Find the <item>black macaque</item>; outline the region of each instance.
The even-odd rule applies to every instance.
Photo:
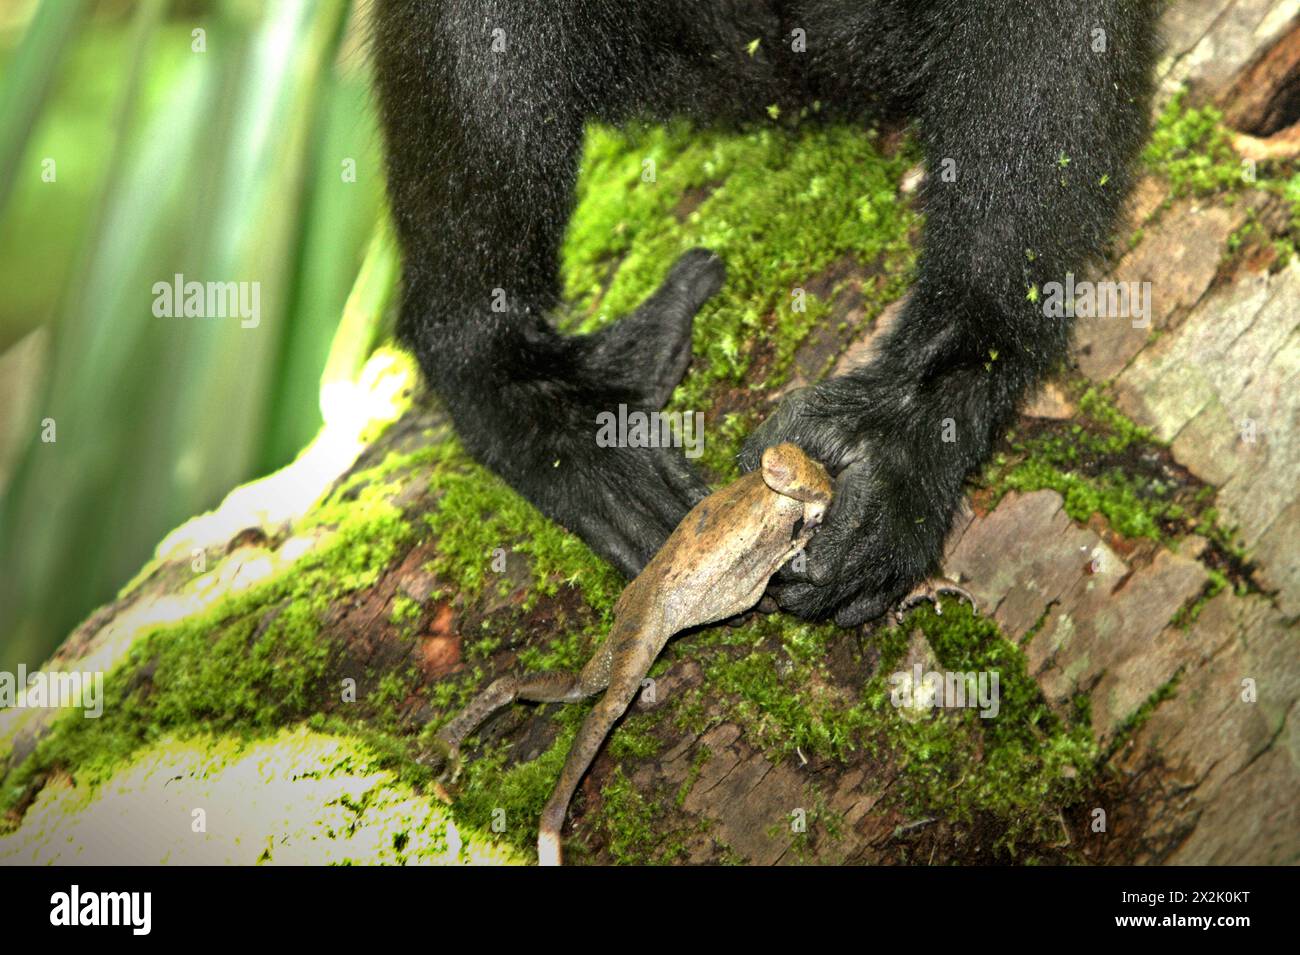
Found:
[[[914,123],[929,169],[921,199],[927,218],[918,275],[907,307],[869,366],[791,394],[746,442],[740,463],[748,471],[766,447],[792,440],[825,464],[836,479],[835,501],[799,570],[787,566],[770,591],[792,613],[855,625],[880,615],[933,569],[968,475],[982,464],[1023,396],[1067,351],[1070,320],[1046,317],[1031,291],[1080,268],[1107,240],[1145,133],[1159,3],[1145,0],[376,0],[374,50],[392,208],[405,260],[399,336],[412,348],[470,452],[629,576],[636,574],[707,487],[675,449],[597,448],[596,415],[624,403],[647,410],[661,407],[689,364],[692,315],[724,282],[724,264],[706,250],[691,250],[672,265],[662,286],[633,314],[591,336],[562,336],[545,319],[559,301],[558,255],[570,211],[585,124],[685,116],[700,124],[761,119],[771,103],[796,112],[817,100],[832,122],[906,118]]]

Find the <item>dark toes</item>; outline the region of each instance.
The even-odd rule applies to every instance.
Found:
[[[692,313],[697,310],[711,297],[719,291],[725,281],[726,273],[724,262],[715,253],[703,248],[693,248],[679,257],[671,270],[666,284],[684,296],[685,303]]]
[[[780,607],[787,612],[804,619],[820,619],[825,617],[830,609],[827,603],[828,595],[825,590],[806,583],[793,583],[771,587],[770,592]]]
[[[845,628],[856,627],[875,619],[886,613],[890,604],[890,600],[877,594],[863,594],[856,599],[845,605],[836,611],[834,618],[837,625]]]

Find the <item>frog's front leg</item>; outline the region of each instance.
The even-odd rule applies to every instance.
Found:
[[[931,578],[922,582],[900,601],[894,612],[895,623],[901,623],[907,611],[922,603],[929,602],[935,607],[935,613],[943,614],[939,600],[940,596],[949,596],[969,602],[972,611],[978,611],[977,603],[973,595],[953,582],[942,578]]]

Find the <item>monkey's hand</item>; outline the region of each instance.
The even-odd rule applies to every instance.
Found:
[[[498,393],[483,395],[473,408],[462,402],[453,412],[461,436],[472,453],[548,516],[570,530],[628,577],[636,576],[692,506],[710,491],[676,446],[637,447],[601,424],[637,412],[658,411],[667,401],[689,365],[693,319],[700,306],[721,287],[726,274],[721,259],[704,249],[693,249],[678,259],[661,287],[632,314],[590,336],[563,339],[564,350],[532,363],[527,374],[501,385]],[[657,439],[663,429],[649,429]]]
[[[756,467],[764,448],[791,440],[825,465],[835,480],[835,495],[820,530],[804,552],[773,578],[769,591],[783,609],[810,620],[831,617],[842,626],[855,626],[883,615],[928,574],[938,559],[952,516],[960,501],[962,483],[970,460],[969,448],[958,449],[942,440],[944,401],[919,397],[915,384],[877,375],[837,378],[793,392],[747,440],[739,461],[746,472]]]

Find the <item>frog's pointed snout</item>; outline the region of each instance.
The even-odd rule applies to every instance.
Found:
[[[791,532],[791,540],[805,545],[814,535],[821,525],[825,516],[825,505],[810,504],[805,507],[803,515],[794,522]]]
[[[827,507],[823,502],[812,502],[805,505],[802,523],[804,530],[810,533],[818,529],[822,524],[825,518]]]

